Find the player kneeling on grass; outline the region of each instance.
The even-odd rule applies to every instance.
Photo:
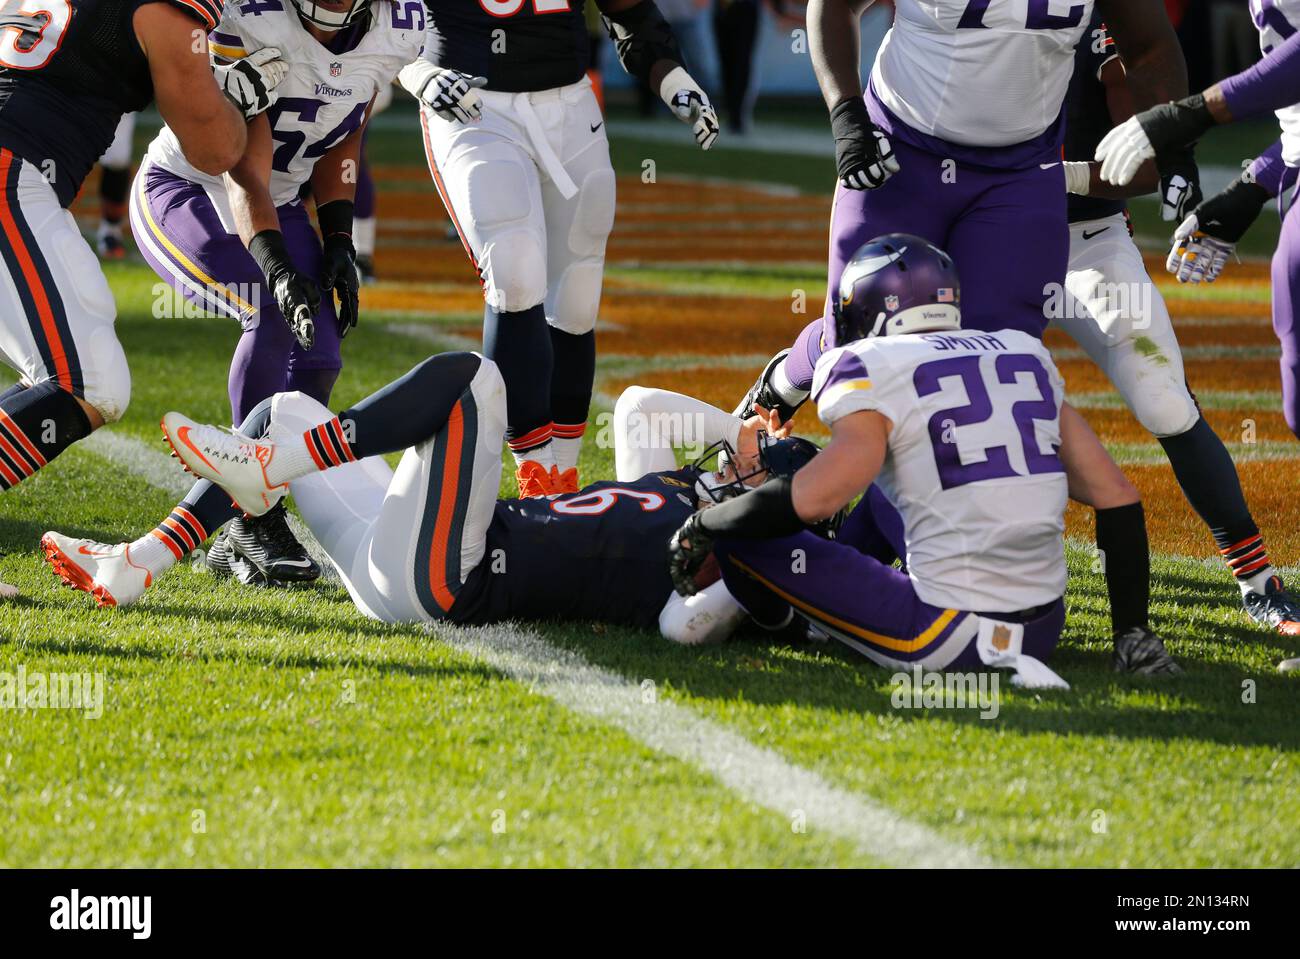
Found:
[[[388,622],[446,621],[476,624],[512,619],[577,618],[648,627],[658,623],[666,636],[687,644],[724,638],[745,615],[718,582],[688,602],[675,595],[663,558],[663,543],[701,504],[727,500],[775,476],[788,479],[818,451],[806,440],[781,437],[760,441],[760,429],[771,424],[761,416],[745,421],[680,394],[631,387],[616,405],[618,478],[546,498],[498,500],[506,417],[505,387],[495,364],[475,353],[448,353],[428,359],[401,378],[337,416],[303,393],[280,393],[254,410],[237,434],[193,423],[177,413],[166,414],[163,427],[177,454],[202,479],[157,528],[129,544],[107,545],[47,532],[41,544],[54,569],[67,583],[94,595],[102,605],[127,605],[139,599],[155,579],[240,511],[263,515],[291,489],[297,506],[362,612]],[[729,460],[719,471],[677,466],[672,446],[687,439],[726,446]],[[402,450],[405,454],[394,472],[380,456]]]
[[[720,562],[724,583],[761,626],[782,627],[794,613],[877,662],[894,668],[963,669],[989,665],[1016,668],[1019,682],[1053,686],[1063,682],[1044,665],[1059,639],[1065,616],[1064,508],[1069,495],[1096,506],[1101,495],[1136,495],[1079,414],[1062,402],[1063,383],[1041,341],[1017,330],[961,333],[958,277],[949,256],[919,237],[893,233],[865,244],[845,268],[832,306],[832,348],[818,362],[813,390],[821,419],[833,430],[831,444],[798,475],[768,482],[752,494],[691,516],[670,542],[670,566],[678,591],[691,593],[693,574],[712,550]],[[1132,627],[1116,634],[1115,669],[1146,673],[1179,671],[1158,637],[1146,627],[1145,579],[1140,588],[1110,599],[1128,605]],[[867,490],[834,542],[807,532],[807,527],[841,511]],[[1147,560],[1144,531],[1137,529],[1126,556],[1108,557],[1113,564]]]
[[[341,341],[358,322],[360,280],[352,238],[359,150],[372,101],[420,51],[425,36],[422,7],[383,0],[288,0],[258,4],[229,4],[207,43],[216,62],[254,62],[269,47],[279,48],[288,72],[280,85],[277,105],[248,126],[248,148],[226,177],[211,176],[189,163],[169,126],[152,141],[135,181],[130,209],[134,238],[154,271],[193,304],[240,322],[242,332],[231,363],[228,388],[234,423],[242,422],[259,402],[280,391],[295,389],[326,403],[342,366]],[[290,532],[283,509],[253,520],[235,519],[210,552],[214,571],[230,569],[230,552],[242,559],[233,566],[242,579],[274,584],[315,579],[321,571]],[[320,230],[312,225],[302,196],[309,188]]]

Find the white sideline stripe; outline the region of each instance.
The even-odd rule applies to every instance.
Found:
[[[569,709],[617,727],[653,749],[700,768],[745,799],[788,819],[801,810],[808,825],[850,842],[868,856],[900,867],[988,867],[994,864],[969,847],[946,840],[933,831],[867,799],[828,783],[817,774],[672,701],[644,702],[642,688],[615,673],[593,666],[577,654],[551,645],[530,628],[494,627],[438,627],[432,632],[453,647],[470,654]]]
[[[552,646],[532,630],[496,626],[472,628],[442,627],[432,632],[450,645],[481,660],[564,707],[619,728],[652,749],[695,766],[743,798],[787,818],[802,810],[808,825],[854,844],[863,854],[892,865],[911,867],[986,867],[994,865],[969,847],[950,841],[880,805],[826,782],[817,774],[795,764],[683,706],[667,701],[644,704],[640,686],[617,674],[590,665],[578,654]],[[153,486],[180,498],[193,481],[168,455],[136,438],[102,429],[84,441],[84,446]],[[290,513],[294,533],[331,578],[337,581],[337,573],[309,529]]]
[[[186,494],[196,479],[167,454],[134,437],[107,429],[100,429],[79,445],[106,459],[145,482],[179,499]],[[333,583],[342,583],[337,572],[325,552],[306,525],[291,511],[288,515],[289,525],[295,536],[321,568],[323,578]]]

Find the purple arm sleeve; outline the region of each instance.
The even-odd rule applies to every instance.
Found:
[[[818,318],[807,325],[797,338],[785,362],[785,373],[794,387],[804,391],[811,391],[816,363],[824,351],[821,337],[823,326],[822,318]]]
[[[1300,102],[1300,33],[1297,33],[1272,50],[1254,66],[1223,81],[1219,84],[1234,121],[1262,114]]]
[[[1248,168],[1248,172],[1256,184],[1268,191],[1270,195],[1276,197],[1282,192],[1283,182],[1287,169],[1282,160],[1282,147],[1280,138],[1267,150],[1252,161]]]

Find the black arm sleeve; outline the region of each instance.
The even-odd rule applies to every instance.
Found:
[[[268,228],[253,236],[248,245],[248,250],[261,269],[267,280],[273,282],[275,277],[285,272],[293,272],[293,267],[282,232]]]
[[[649,85],[652,66],[660,60],[668,60],[678,64],[683,64],[683,58],[673,31],[652,0],[642,0],[630,8],[610,14],[602,14],[603,23],[616,48],[617,54],[626,71]]]
[[[796,513],[792,496],[792,481],[788,476],[767,481],[759,487],[724,503],[704,510],[700,515],[700,524],[707,533],[716,538],[763,539],[787,536],[803,531],[807,526]]]

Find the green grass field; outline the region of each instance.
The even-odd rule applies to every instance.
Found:
[[[110,268],[135,387],[127,418],[0,499],[0,578],[22,589],[22,599],[0,604],[0,673],[103,673],[107,686],[101,719],[66,710],[0,709],[0,866],[525,866],[864,866],[977,861],[1012,866],[1300,866],[1300,842],[1292,825],[1300,782],[1297,682],[1273,669],[1300,646],[1252,627],[1222,569],[1194,559],[1156,559],[1153,618],[1187,673],[1172,682],[1119,677],[1110,672],[1105,590],[1088,550],[1071,545],[1068,632],[1052,664],[1072,682],[1070,691],[1030,692],[1002,685],[996,719],[972,711],[895,709],[889,674],[834,646],[781,646],[754,637],[703,650],[672,647],[652,634],[581,622],[480,631],[390,627],[362,618],[334,579],[293,591],[244,589],[182,566],[130,610],[98,611],[86,595],[61,588],[37,555],[37,539],[47,528],[112,542],[135,537],[166,515],[185,479],[166,463],[156,421],[170,407],[220,423],[228,414],[224,379],[237,330],[218,319],[153,319],[150,271],[136,264]],[[371,315],[346,345],[346,369],[333,398],[337,409],[381,386],[429,352],[441,319],[400,318],[428,329],[399,334]],[[670,291],[789,290],[791,271],[642,271],[613,266],[611,274]],[[733,174],[812,188],[826,177],[816,160],[750,155]],[[654,155],[663,170],[691,176],[706,169],[692,151],[624,139],[613,150],[623,172]],[[377,130],[374,157],[381,162],[420,162],[414,136]],[[582,468],[589,480],[613,475],[612,451],[587,443]]]

